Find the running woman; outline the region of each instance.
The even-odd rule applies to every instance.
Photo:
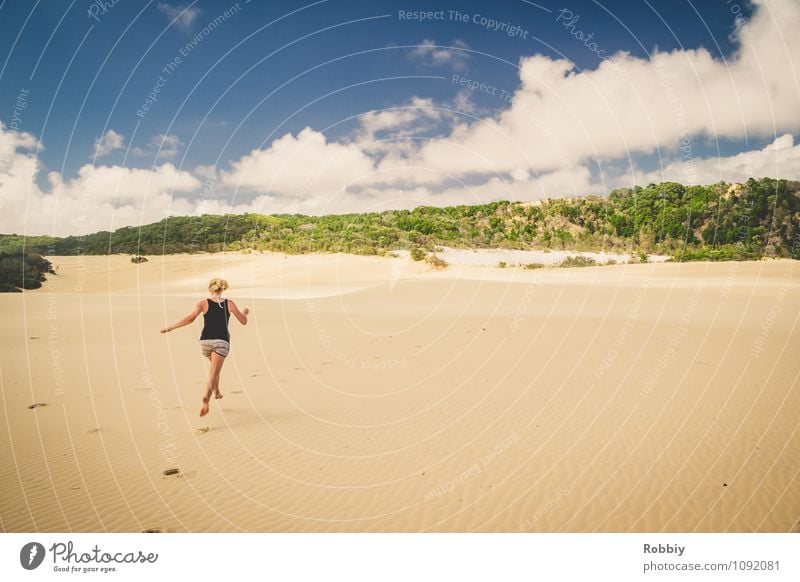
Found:
[[[225,360],[230,350],[230,336],[228,328],[228,321],[232,313],[242,325],[247,325],[249,309],[245,308],[240,311],[234,301],[222,297],[222,292],[229,288],[228,282],[219,278],[214,278],[209,283],[208,289],[210,297],[199,301],[191,313],[173,325],[160,329],[161,334],[190,324],[202,313],[204,317],[204,325],[200,338],[200,344],[203,355],[208,358],[211,364],[207,383],[203,393],[200,416],[205,416],[209,410],[209,403],[212,392],[217,400],[222,398],[219,388],[220,373]]]

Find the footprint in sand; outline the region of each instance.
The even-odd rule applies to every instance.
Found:
[[[177,468],[171,468],[163,471],[163,475],[167,476],[179,474],[180,472],[181,471]]]
[[[231,394],[240,394],[244,392],[241,390],[237,390],[235,391],[231,391]]]
[[[210,431],[210,427],[206,426],[207,427],[200,427],[196,430],[199,432],[204,434]]]
[[[153,528],[149,528],[142,530],[142,533],[166,533],[169,531],[165,528],[161,527],[151,527]]]
[[[98,427],[98,428],[91,429],[87,431],[87,434],[94,434],[101,433],[103,429]]]
[[[31,409],[36,409],[34,408],[48,406],[48,403],[33,403],[26,408]]]

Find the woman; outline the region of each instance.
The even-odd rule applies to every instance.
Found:
[[[222,292],[228,288],[228,282],[222,279],[214,278],[209,283],[208,287],[210,298],[199,301],[191,313],[173,325],[160,330],[161,334],[191,324],[201,312],[204,316],[204,325],[200,338],[200,344],[203,355],[209,359],[211,363],[207,385],[204,389],[200,416],[205,416],[209,410],[209,402],[212,391],[217,399],[223,398],[218,388],[221,369],[230,349],[230,338],[228,328],[228,321],[231,313],[237,318],[242,325],[246,325],[249,308],[244,308],[241,312],[232,300],[221,297]]]

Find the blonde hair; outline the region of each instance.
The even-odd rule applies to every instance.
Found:
[[[223,279],[219,278],[213,278],[209,283],[208,290],[213,293],[220,293],[225,290],[228,289],[229,285],[227,281]]]

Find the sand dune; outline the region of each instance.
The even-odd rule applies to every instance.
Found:
[[[59,272],[40,291],[0,295],[2,353],[0,377],[4,413],[0,422],[0,528],[12,531],[799,531],[800,411],[800,263],[789,261],[707,264],[652,264],[530,271],[456,264],[441,272],[404,258],[256,254],[154,257],[138,266],[125,257],[54,257]],[[223,397],[204,419],[197,416],[207,367],[197,347],[198,326],[161,336],[157,329],[184,316],[216,274],[232,282],[228,295],[253,310],[247,328],[232,323],[232,350],[221,376]]]

